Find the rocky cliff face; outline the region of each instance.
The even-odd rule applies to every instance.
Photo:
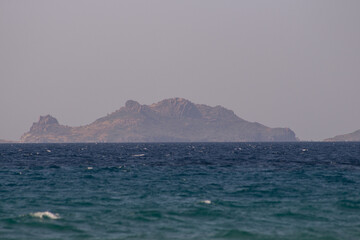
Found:
[[[70,139],[68,137],[71,132],[72,128],[66,126],[60,125],[56,119],[49,115],[44,116],[40,116],[39,121],[33,124],[29,132],[25,133],[21,138],[20,142],[33,142],[37,143],[56,142],[66,142]]]
[[[127,101],[124,107],[107,116],[101,118],[88,125],[79,127],[71,127],[60,125],[56,119],[49,115],[41,117],[37,123],[34,123],[29,132],[25,133],[21,138],[21,142],[183,142],[187,141],[194,142],[221,142],[266,141],[296,141],[294,132],[287,128],[270,128],[258,123],[252,123],[244,120],[236,116],[233,111],[224,108],[220,106],[212,107],[193,103],[185,99],[178,98],[164,100],[151,105],[142,105],[135,101],[131,100]]]
[[[358,130],[352,133],[341,135],[336,136],[332,138],[325,139],[324,141],[332,142],[341,141],[345,142],[348,141],[360,141],[360,130]]]

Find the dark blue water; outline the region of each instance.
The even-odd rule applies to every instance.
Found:
[[[227,239],[360,239],[360,143],[198,143],[160,144],[0,144],[0,239]]]

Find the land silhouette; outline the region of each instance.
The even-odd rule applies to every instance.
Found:
[[[30,143],[93,142],[246,142],[244,141],[268,142],[297,141],[295,134],[290,128],[271,128],[256,122],[249,122],[235,115],[233,111],[227,109],[221,106],[212,107],[201,104],[195,104],[183,98],[170,98],[151,105],[142,105],[137,102],[132,100],[128,100],[125,105],[118,110],[87,125],[78,127],[73,127],[61,125],[55,117],[49,115],[40,117],[39,121],[33,124],[29,131],[22,136],[20,142]]]
[[[325,139],[324,141],[332,142],[336,142],[341,141],[341,142],[352,141],[360,141],[360,130],[358,130],[356,131],[351,133],[340,135],[338,135],[334,137]]]

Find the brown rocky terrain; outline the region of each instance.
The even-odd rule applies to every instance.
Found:
[[[233,111],[220,106],[212,107],[205,105],[195,104],[185,99],[179,98],[167,99],[151,105],[142,105],[135,101],[130,100],[126,102],[125,106],[114,112],[87,125],[78,127],[72,127],[60,125],[56,119],[49,115],[40,117],[39,121],[33,124],[29,132],[25,133],[21,138],[21,142],[33,142],[37,143],[44,142],[189,142],[233,142],[256,141],[297,141],[294,132],[287,128],[270,128],[255,122],[249,122],[242,119],[235,115]]]
[[[331,142],[342,141],[346,142],[347,141],[360,141],[360,130],[357,130],[357,131],[350,133],[342,135],[338,135],[332,138],[325,139],[324,141]]]

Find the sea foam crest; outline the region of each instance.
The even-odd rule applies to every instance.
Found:
[[[212,203],[211,200],[203,200],[199,202],[206,204],[211,204]]]
[[[135,157],[141,157],[146,155],[144,154],[136,154],[131,156]]]
[[[55,214],[48,211],[43,211],[45,212],[39,212],[31,213],[30,216],[39,218],[43,219],[44,218],[55,219],[59,219],[60,217],[59,215],[55,213]]]

